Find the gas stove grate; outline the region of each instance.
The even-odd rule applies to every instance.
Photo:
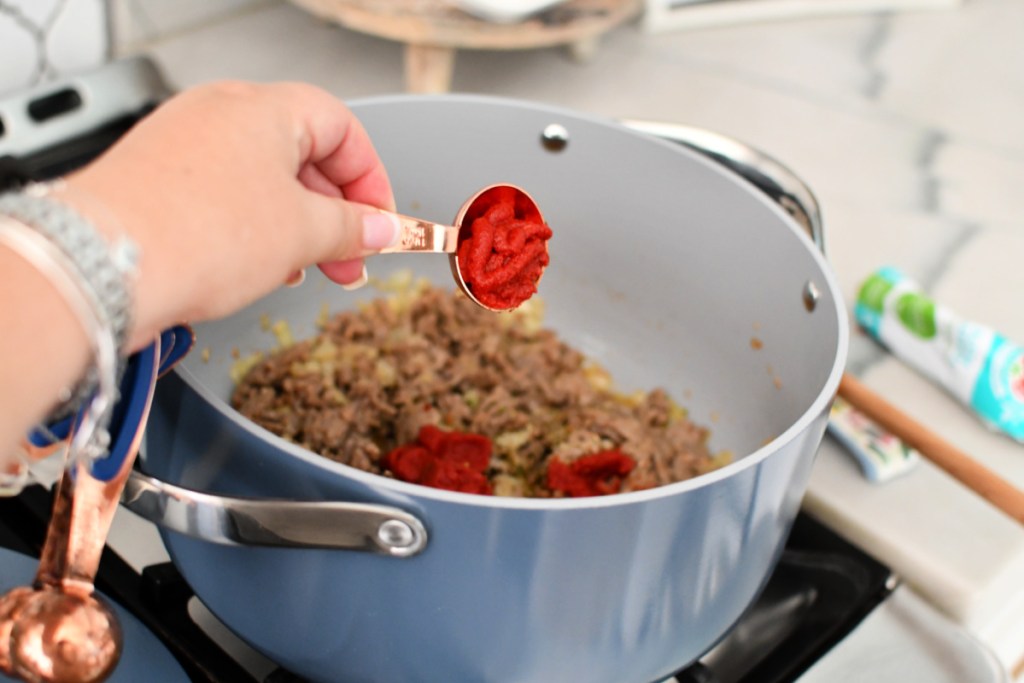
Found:
[[[780,561],[755,604],[714,649],[699,661],[674,675],[677,683],[792,683],[890,594],[894,583],[891,571],[806,514],[799,515]],[[140,574],[109,547],[103,553],[96,584],[98,589],[137,617],[179,661],[193,683],[305,683],[303,678],[278,668],[259,681],[195,623],[188,606],[195,594],[171,562],[146,567]],[[45,534],[52,498],[50,491],[34,485],[15,498],[0,499],[0,546],[38,558]]]
[[[787,683],[795,680],[848,633],[892,591],[894,580],[889,570],[812,518],[802,513],[797,519],[778,566],[757,601],[725,639],[697,663],[676,674],[677,683]],[[303,679],[279,668],[259,681],[195,623],[187,608],[194,592],[170,562],[147,567],[140,574],[108,547],[103,554],[97,580],[98,589],[132,613],[164,643],[194,683],[303,683]],[[0,190],[65,174],[97,156],[155,106],[166,88],[144,63],[126,65],[147,77],[135,79],[148,86],[134,96],[142,104],[137,110],[119,109],[121,113],[57,143],[43,145],[17,157],[0,153]],[[0,546],[38,558],[50,513],[51,497],[47,490],[36,485],[14,498],[0,499]]]
[[[188,603],[194,594],[173,565],[164,563],[148,567],[140,574],[108,546],[102,554],[96,582],[97,589],[126,609],[157,637],[178,661],[193,683],[260,683],[194,623],[188,613]],[[16,497],[0,499],[0,546],[38,558],[44,540],[52,502],[51,492],[40,486],[31,486]]]

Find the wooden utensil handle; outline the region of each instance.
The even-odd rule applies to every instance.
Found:
[[[841,397],[880,426],[899,438],[963,484],[1024,526],[1024,492],[1010,483],[894,406],[851,375],[843,374],[838,392]]]

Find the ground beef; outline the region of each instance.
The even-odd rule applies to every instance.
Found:
[[[547,460],[555,456],[567,462],[598,451],[616,449],[632,457],[637,465],[622,483],[621,491],[648,488],[686,479],[713,468],[724,458],[712,456],[707,447],[708,430],[687,420],[686,413],[661,389],[628,396],[612,390],[609,376],[522,311],[499,315],[485,311],[461,294],[422,286],[412,295],[375,299],[356,311],[343,312],[324,322],[321,333],[271,354],[252,367],[235,389],[231,404],[245,416],[282,437],[333,460],[389,477],[380,464],[383,456],[397,446],[414,441],[422,425],[434,425],[442,429],[483,434],[495,444],[488,474],[496,494],[544,497],[559,495],[546,487]]]

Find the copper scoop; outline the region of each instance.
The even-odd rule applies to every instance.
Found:
[[[93,683],[105,680],[117,665],[122,649],[122,632],[115,613],[94,590],[93,584],[109,529],[140,444],[159,370],[165,372],[190,349],[194,340],[190,329],[180,327],[165,331],[157,341],[131,358],[124,374],[120,410],[114,412],[110,431],[94,432],[103,436],[94,443],[108,452],[105,458],[75,457],[77,431],[71,438],[64,473],[57,485],[51,518],[33,585],[14,589],[0,597],[0,671],[32,683]],[[92,433],[83,439],[92,442]]]
[[[391,212],[383,212],[396,218],[399,224],[400,234],[396,245],[382,249],[380,253],[448,253],[452,273],[457,285],[474,303],[494,312],[514,309],[531,296],[547,262],[546,247],[543,243],[550,235],[536,201],[523,189],[511,184],[497,184],[484,187],[463,203],[456,216],[453,225],[440,224]],[[524,270],[526,259],[508,266],[511,275],[525,278],[534,288],[522,290],[518,295],[498,300],[487,291],[489,283],[480,281],[477,269],[464,270],[459,257],[460,247],[473,238],[472,229],[474,221],[484,216],[497,202],[511,202],[514,207],[514,219],[526,223],[545,226],[547,236],[539,241],[544,253],[540,272],[534,277]],[[531,267],[536,270],[538,263]]]

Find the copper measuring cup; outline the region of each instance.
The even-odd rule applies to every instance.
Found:
[[[473,293],[473,287],[460,267],[457,252],[459,245],[470,237],[470,230],[473,219],[483,213],[483,208],[489,205],[496,194],[512,192],[518,210],[524,211],[540,222],[545,222],[536,201],[522,188],[509,184],[496,184],[482,188],[463,203],[458,212],[452,225],[441,224],[388,211],[381,211],[397,219],[399,226],[399,238],[395,245],[383,249],[378,253],[447,253],[452,274],[458,287],[471,301],[484,308],[494,311],[506,311],[512,308],[495,308],[484,303]]]

